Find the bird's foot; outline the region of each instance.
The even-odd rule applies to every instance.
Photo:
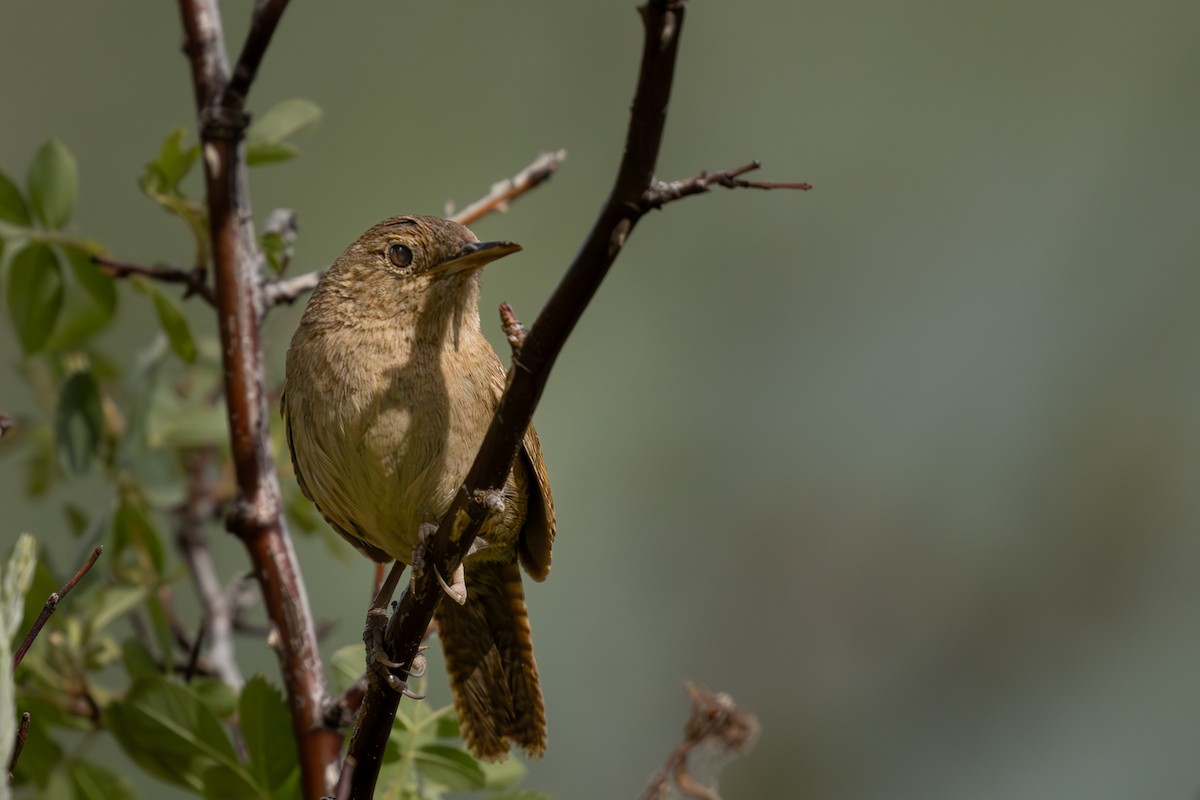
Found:
[[[368,613],[364,635],[364,641],[366,645],[366,662],[367,674],[375,678],[406,697],[419,700],[424,699],[424,695],[417,695],[408,688],[406,678],[420,678],[425,674],[427,662],[423,652],[427,646],[420,647],[411,667],[406,671],[403,665],[388,658],[384,644],[384,636],[388,622],[388,614],[385,609],[372,607]],[[400,677],[397,672],[405,676]]]
[[[467,598],[464,569],[461,563],[455,570],[450,583],[445,580],[435,564],[433,569],[436,580],[449,597],[460,605],[465,605]],[[413,548],[412,561],[414,574],[422,574],[426,566],[429,542],[436,533],[437,525],[429,523],[423,523],[418,530],[417,545]],[[470,552],[474,552],[478,543],[478,539],[473,544]]]
[[[422,523],[418,529],[417,534],[417,542],[412,552],[411,563],[414,575],[419,575],[424,572],[427,560],[428,546],[433,537],[436,533],[438,526],[432,523]]]

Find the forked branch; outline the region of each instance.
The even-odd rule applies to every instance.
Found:
[[[286,690],[301,766],[302,796],[314,800],[324,795],[325,770],[337,760],[341,737],[322,726],[321,712],[328,690],[307,594],[282,514],[279,483],[267,438],[268,426],[260,330],[262,304],[259,273],[262,260],[253,229],[242,141],[249,119],[245,111],[246,96],[288,0],[267,0],[255,3],[250,30],[233,74],[229,70],[216,0],[179,0],[186,50],[190,62],[202,148],[214,275],[214,297],[219,317],[226,410],[238,495],[226,525],[245,544],[261,587]]]
[[[409,671],[437,603],[443,599],[435,574],[452,575],[490,512],[486,499],[503,487],[557,355],[641,217],[656,204],[653,173],[660,148],[684,15],[683,0],[650,0],[640,9],[645,29],[640,70],[622,159],[615,184],[599,217],[552,297],[522,340],[507,387],[475,461],[427,549],[426,562],[435,565],[413,581],[389,623],[387,638],[389,656]],[[373,681],[364,699],[360,719],[351,741],[339,795],[360,800],[371,798],[399,698],[395,692]]]

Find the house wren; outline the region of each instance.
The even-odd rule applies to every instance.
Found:
[[[340,535],[374,561],[412,564],[421,529],[438,523],[468,473],[507,382],[504,367],[480,329],[478,268],[522,248],[512,242],[480,242],[467,228],[446,219],[399,215],[371,227],[339,256],[312,294],[287,354],[285,388],[280,404],[299,487]],[[505,757],[511,741],[538,757],[546,745],[545,718],[518,562],[537,581],[549,573],[555,525],[552,499],[537,434],[530,426],[505,486],[503,508],[485,524],[465,562],[466,603],[441,602],[435,615],[464,740],[475,755],[488,761]]]

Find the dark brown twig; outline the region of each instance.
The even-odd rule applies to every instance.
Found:
[[[7,780],[10,785],[13,779],[13,775],[28,736],[31,720],[31,714],[28,712],[24,712],[20,721],[12,753],[8,763],[8,773]]]
[[[742,180],[740,176],[761,167],[760,161],[753,161],[740,167],[732,169],[713,172],[702,172],[691,178],[668,182],[655,180],[646,193],[643,201],[647,210],[658,209],[667,203],[689,196],[708,192],[714,185],[726,188],[753,188],[765,190],[782,189],[807,191],[813,188],[808,182],[763,182]]]
[[[263,309],[259,270],[263,260],[253,232],[242,141],[249,119],[243,106],[252,80],[287,3],[283,0],[256,3],[251,28],[234,76],[230,77],[216,0],[179,0],[200,128],[220,336],[231,453],[238,493],[226,525],[247,547],[272,625],[301,765],[302,795],[311,800],[324,796],[326,769],[336,761],[341,737],[321,727],[321,713],[328,691],[307,594],[283,518],[279,484],[267,437],[268,427],[263,377],[260,327]]]
[[[14,420],[8,415],[0,412],[0,438],[3,438],[8,431],[14,427]]]
[[[70,579],[56,592],[51,593],[34,623],[21,645],[13,656],[12,666],[14,670],[20,664],[31,645],[56,609],[58,605],[75,586],[91,569],[104,550],[103,546],[98,546],[71,579]]]
[[[457,213],[447,213],[448,217],[463,225],[469,225],[492,212],[506,213],[510,202],[548,180],[557,170],[566,158],[566,150],[559,150],[555,152],[543,154],[523,170],[512,177],[493,185],[488,195],[476,201]]]
[[[115,260],[102,255],[96,255],[92,257],[93,262],[102,267],[106,273],[115,278],[138,276],[161,282],[181,284],[186,287],[185,298],[194,294],[200,296],[210,305],[215,306],[215,297],[212,287],[206,282],[206,271],[203,266],[188,270],[178,267],[145,267]]]
[[[247,34],[243,47],[228,83],[221,94],[221,104],[227,107],[236,108],[244,107],[247,96],[266,50],[272,39],[276,28],[288,4],[288,0],[262,0],[256,2],[250,29]]]
[[[511,347],[515,364],[527,334],[525,327],[515,315],[514,310],[508,302],[502,302],[499,309],[503,331]]]
[[[672,751],[662,766],[652,778],[640,800],[666,800],[674,795],[699,800],[721,800],[715,788],[717,770],[731,757],[748,752],[757,738],[761,726],[754,715],[736,706],[728,695],[712,693],[689,682],[684,686],[692,702],[692,714],[685,726],[685,739]],[[672,781],[679,794],[671,795]]]

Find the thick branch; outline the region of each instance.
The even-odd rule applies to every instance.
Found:
[[[195,294],[200,296],[210,305],[216,307],[215,297],[212,287],[206,282],[206,269],[202,265],[190,270],[177,267],[145,267],[118,261],[102,256],[92,256],[93,262],[102,267],[106,273],[115,278],[138,276],[161,282],[181,284],[187,287],[185,297]]]
[[[253,234],[242,139],[249,119],[242,108],[248,88],[286,2],[259,3],[250,38],[243,49],[236,85],[230,87],[215,0],[180,0],[200,124],[224,375],[225,396],[238,498],[226,524],[247,548],[262,589],[291,711],[301,764],[304,797],[314,800],[324,794],[325,769],[336,760],[340,743],[337,734],[322,729],[320,713],[328,691],[307,596],[292,545],[283,520],[278,479],[269,448],[260,333],[261,316],[259,271],[262,258]]]
[[[103,546],[97,546],[91,555],[73,576],[56,592],[51,593],[24,640],[13,656],[12,668],[15,669],[20,664],[31,645],[56,609],[58,605],[75,586],[90,570],[103,551]]]
[[[454,573],[490,509],[485,499],[503,486],[555,359],[622,247],[635,222],[645,213],[643,197],[650,186],[661,142],[685,6],[677,0],[651,0],[641,9],[645,30],[641,67],[626,140],[625,152],[614,187],[594,227],[556,291],[529,332],[514,363],[512,378],[465,482],[456,495],[430,545],[426,558],[434,566],[412,582],[388,625],[388,643],[391,656],[405,670],[411,668],[425,630],[443,593],[433,575]],[[355,764],[350,798],[371,798],[399,697],[396,693],[374,681],[364,699],[360,722],[351,742],[347,761]]]

